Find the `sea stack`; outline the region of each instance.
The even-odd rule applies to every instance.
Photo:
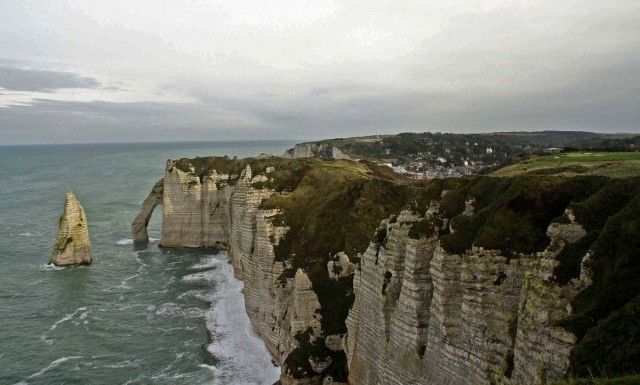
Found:
[[[64,212],[59,221],[59,228],[57,237],[53,249],[52,256],[49,263],[61,266],[78,264],[83,265],[88,265],[92,263],[91,248],[91,244],[89,239],[87,219],[83,208],[73,193],[67,193],[64,209]]]

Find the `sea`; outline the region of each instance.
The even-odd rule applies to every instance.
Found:
[[[147,246],[133,245],[130,224],[153,185],[163,176],[167,159],[213,155],[247,157],[263,153],[279,155],[296,143],[288,141],[239,141],[235,142],[203,142],[10,146],[0,146],[0,384],[110,384],[189,384],[272,385],[278,378],[279,372],[260,338],[253,332],[244,308],[243,284],[234,277],[226,252],[209,249],[158,248],[161,235],[162,208],[158,206],[149,225],[150,242]],[[73,192],[86,210],[94,264],[80,267],[56,267],[48,265],[66,192]]]

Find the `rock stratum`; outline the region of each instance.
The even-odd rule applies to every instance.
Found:
[[[84,209],[73,193],[67,193],[66,196],[63,215],[60,217],[58,234],[53,248],[52,255],[49,263],[61,266],[78,264],[81,265],[88,265],[92,263],[91,244],[89,237],[87,220]]]
[[[640,178],[613,179],[602,177],[561,178],[541,175],[506,178],[482,177],[415,182],[400,178],[387,169],[363,161],[267,158],[236,160],[214,157],[168,161],[161,194],[157,183],[132,226],[135,240],[146,240],[146,224],[155,205],[163,203],[162,247],[226,247],[237,277],[243,280],[246,310],[254,328],[282,369],[280,384],[544,384],[569,376],[618,375],[640,371],[639,315],[640,311]]]

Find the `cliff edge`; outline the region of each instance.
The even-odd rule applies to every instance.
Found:
[[[639,259],[640,178],[524,176],[509,178],[481,177],[413,182],[371,163],[340,160],[263,158],[237,160],[213,157],[168,161],[164,178],[162,247],[227,247],[237,277],[243,279],[246,310],[254,328],[282,368],[281,384],[318,384],[339,383],[364,384],[543,384],[571,375],[605,374],[610,376],[638,371],[639,325],[631,320],[640,300]]]

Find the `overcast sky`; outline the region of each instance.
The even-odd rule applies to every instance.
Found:
[[[640,133],[640,0],[485,0],[357,1],[305,0],[285,1],[249,0],[218,1],[202,0],[0,0],[0,144],[253,139],[312,139],[410,131],[477,132],[556,129]]]

